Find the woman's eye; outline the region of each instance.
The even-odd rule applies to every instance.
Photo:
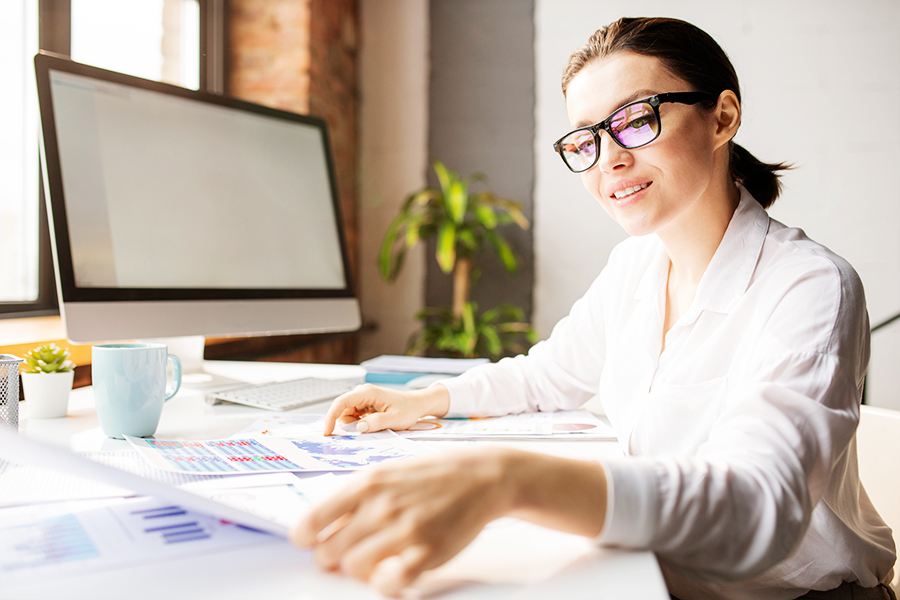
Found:
[[[594,146],[593,141],[590,141],[577,146],[576,153],[591,152]]]
[[[639,129],[647,125],[652,121],[649,115],[631,120],[628,124],[628,126],[635,129]]]

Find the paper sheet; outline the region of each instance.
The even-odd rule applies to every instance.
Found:
[[[0,575],[5,587],[34,581],[35,577],[70,575],[91,571],[117,568],[123,565],[173,559],[232,548],[267,543],[284,543],[279,538],[195,512],[155,499],[142,498],[126,500],[121,499],[0,509]],[[289,490],[288,486],[260,489]],[[304,505],[309,504],[295,493]]]
[[[577,411],[538,412],[487,418],[449,419],[422,419],[409,430],[396,432],[401,436],[408,439],[438,440],[447,439],[495,439],[612,440],[616,439],[615,431],[610,425],[589,412]]]
[[[152,440],[126,436],[127,440],[156,468],[172,471],[199,474],[231,474],[273,472],[315,472],[350,471],[381,463],[431,453],[428,449],[388,432],[375,434],[322,436],[321,429],[318,434],[288,438],[276,437],[250,437],[201,441]]]
[[[0,507],[5,507],[44,502],[56,502],[62,499],[68,500],[131,496],[134,492],[125,488],[66,473],[30,465],[0,461]],[[178,485],[210,478],[186,473],[175,473],[155,468],[141,458],[136,451],[113,452],[105,451],[76,453],[81,457],[139,475],[159,482]]]
[[[284,543],[281,538],[197,512],[184,509],[174,503],[150,498],[116,499],[59,502],[51,504],[0,509],[0,576],[5,588],[34,581],[35,576],[61,576],[78,574],[86,571],[118,568],[123,565],[176,559],[198,554],[269,543]],[[198,495],[226,504],[289,528],[310,506],[334,493],[343,483],[339,477],[329,474],[300,479],[292,474],[282,473],[199,479],[182,486]]]
[[[462,359],[440,358],[426,358],[413,356],[393,355],[384,355],[364,361],[360,364],[369,372],[395,372],[433,374],[435,373],[456,375],[460,374],[473,367],[491,362],[486,358]]]
[[[309,414],[277,413],[273,412],[260,417],[255,421],[236,433],[230,436],[231,439],[249,437],[281,437],[285,438],[314,436],[322,435],[324,424],[324,415]],[[354,427],[342,427],[337,433],[346,436],[360,436]],[[388,439],[392,436],[382,435],[379,439]]]

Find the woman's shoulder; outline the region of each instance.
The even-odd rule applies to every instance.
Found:
[[[842,293],[862,291],[862,283],[858,274],[849,262],[826,246],[812,239],[801,228],[789,227],[772,218],[759,261],[759,269],[765,272],[771,270],[784,274],[791,274],[804,279],[815,278],[819,283],[841,289]]]
[[[758,287],[754,297],[771,306],[772,322],[785,332],[800,328],[807,333],[818,331],[818,335],[808,336],[811,343],[815,342],[817,352],[826,352],[839,347],[862,347],[862,336],[868,336],[868,322],[864,290],[860,277],[850,263],[824,245],[809,238],[802,229],[787,227],[772,218],[751,287]]]

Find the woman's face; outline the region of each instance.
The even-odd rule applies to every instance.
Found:
[[[675,227],[690,227],[702,222],[704,203],[715,200],[707,193],[714,178],[716,149],[722,145],[716,134],[717,124],[715,115],[697,105],[666,103],[660,105],[661,135],[647,146],[629,150],[616,144],[605,130],[600,132],[599,160],[592,168],[581,174],[584,186],[610,215],[631,235],[644,235]],[[622,52],[589,63],[569,84],[566,96],[567,114],[573,129],[602,121],[618,108],[631,101],[660,93],[693,91],[687,83],[666,70],[657,58]],[[644,188],[618,199],[615,193],[633,187]]]

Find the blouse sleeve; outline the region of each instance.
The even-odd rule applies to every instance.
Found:
[[[710,436],[694,455],[653,457],[606,461],[604,466],[614,482],[612,503],[616,510],[599,538],[602,543],[654,550],[664,560],[701,577],[726,580],[741,579],[759,574],[783,559],[797,546],[808,526],[814,506],[823,495],[831,479],[843,475],[834,468],[845,457],[858,422],[860,396],[869,354],[869,331],[862,286],[850,265],[824,260],[784,288],[771,290],[777,296],[756,337],[751,361],[742,367],[743,377],[730,386],[724,409],[714,424]]]

